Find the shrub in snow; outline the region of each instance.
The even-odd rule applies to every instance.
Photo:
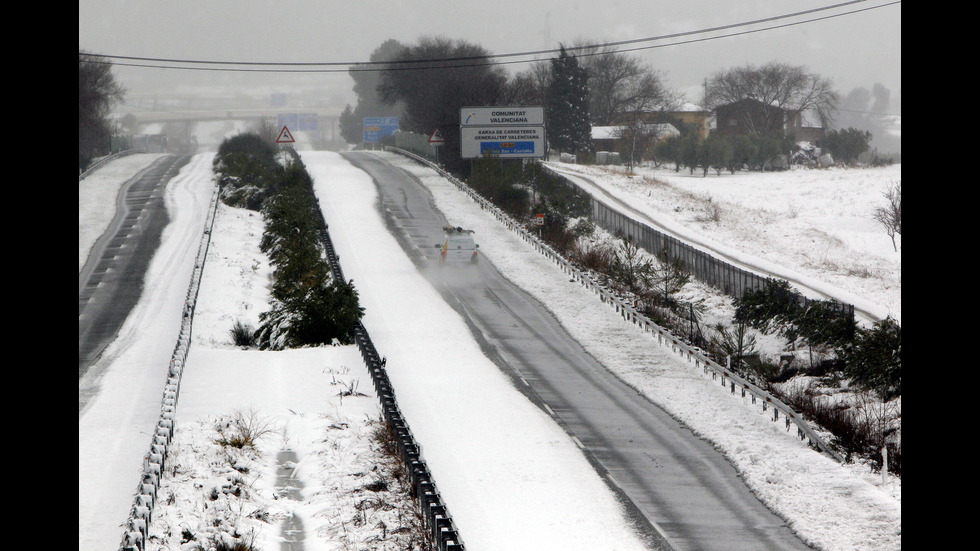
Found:
[[[233,341],[236,346],[249,347],[254,346],[256,341],[255,336],[255,330],[249,324],[236,320],[230,332]]]

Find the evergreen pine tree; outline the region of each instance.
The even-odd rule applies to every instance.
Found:
[[[587,87],[587,73],[584,68],[580,67],[575,56],[569,55],[562,45],[559,56],[551,59],[551,77],[545,97],[545,106],[548,118],[546,130],[550,145],[558,150],[575,152],[592,150],[591,133],[591,126],[588,109],[589,99]]]

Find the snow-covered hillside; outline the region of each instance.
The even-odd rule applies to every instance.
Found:
[[[901,165],[873,168],[798,169],[776,172],[703,173],[638,167],[632,174],[622,167],[583,166],[564,163],[548,163],[562,174],[586,176],[600,187],[657,222],[662,229],[691,242],[705,244],[757,266],[804,281],[818,289],[827,289],[842,302],[863,306],[881,317],[889,316],[901,322],[901,235],[896,236],[897,251],[882,225],[873,218],[874,209],[888,205],[884,194],[901,180]]]

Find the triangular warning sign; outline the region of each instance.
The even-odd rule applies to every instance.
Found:
[[[276,143],[295,143],[294,139],[286,126],[284,125],[277,139],[276,138]]]
[[[445,141],[439,129],[435,129],[432,133],[428,139],[428,143],[437,144],[441,144],[445,142]]]

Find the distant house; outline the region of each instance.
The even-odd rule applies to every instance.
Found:
[[[595,151],[607,151],[614,152],[621,151],[622,139],[626,126],[593,126],[591,134]],[[681,134],[676,127],[668,123],[650,123],[643,126],[644,131],[656,136],[657,141]]]
[[[694,130],[701,139],[706,138],[709,132],[709,123],[711,116],[711,112],[695,104],[687,102],[682,104],[676,108],[671,110],[642,113],[643,120],[647,123],[667,123],[672,125],[675,129],[690,128]]]
[[[732,103],[720,106],[715,109],[715,117],[716,123],[714,131],[726,135],[738,135],[761,134],[782,129],[786,136],[792,136],[795,141],[817,143],[824,137],[824,130],[816,116],[806,111],[787,109],[772,105],[767,105],[755,99],[747,98]]]
[[[677,109],[665,113],[668,121],[675,120],[694,129],[698,136],[703,139],[707,137],[709,132],[710,111],[692,103],[684,103]]]
[[[785,130],[787,135],[792,136],[795,142],[808,142],[819,147],[825,135],[825,130],[815,112],[803,111],[791,111],[786,111],[787,118]]]
[[[666,111],[646,112],[640,113],[640,118],[643,122],[644,128],[657,136],[657,142],[672,136],[679,136],[682,128],[689,128],[694,130],[702,139],[707,137],[711,112],[691,103],[684,103],[675,109]],[[592,126],[592,139],[595,151],[607,151],[611,152],[624,151],[621,143],[624,126]],[[635,116],[635,112],[629,116]]]
[[[621,132],[623,127],[615,126],[591,126],[591,137],[595,151],[617,151],[619,143],[621,139]]]

